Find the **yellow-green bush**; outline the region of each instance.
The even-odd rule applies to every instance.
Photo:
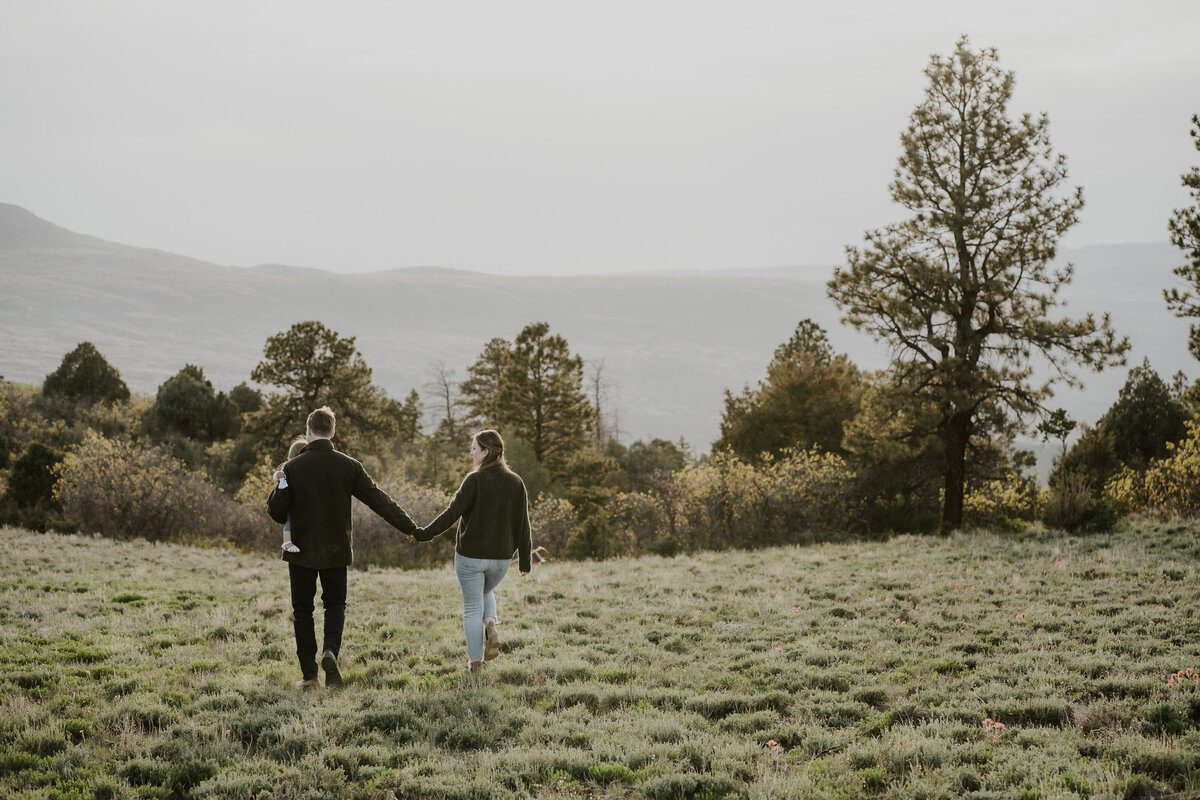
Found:
[[[662,496],[640,492],[627,492],[615,496],[605,507],[609,523],[616,537],[629,542],[634,552],[652,552],[660,543],[677,542],[669,504]],[[670,551],[671,545],[663,545]]]
[[[160,448],[141,448],[124,439],[109,439],[94,431],[87,431],[81,443],[70,451],[56,469],[57,482],[53,493],[67,520],[78,524],[82,529],[113,537],[200,543],[230,542],[246,547],[261,546],[268,532],[263,516],[255,516],[211,485],[203,475],[190,471]]]
[[[978,527],[1012,527],[1039,519],[1047,503],[1048,491],[1044,488],[1039,488],[1034,480],[1011,471],[1001,479],[988,481],[969,487],[964,499],[964,522],[968,525]]]
[[[544,546],[555,558],[564,558],[569,544],[580,532],[580,523],[578,515],[572,505],[565,499],[543,495],[530,507],[533,546]]]
[[[1194,419],[1187,422],[1187,436],[1176,444],[1168,443],[1166,457],[1152,461],[1140,480],[1121,472],[1106,487],[1106,492],[1132,510],[1139,510],[1159,516],[1200,517],[1200,420]]]
[[[1103,497],[1108,500],[1116,512],[1122,516],[1147,510],[1149,503],[1146,491],[1145,474],[1124,466],[1106,482],[1103,492]]]
[[[758,468],[729,453],[718,453],[701,465],[675,474],[660,500],[662,513],[654,515],[648,507],[639,523],[658,526],[656,530],[636,530],[633,537],[637,542],[656,541],[669,532],[685,549],[716,549],[810,542],[834,538],[849,529],[855,516],[852,497],[855,475],[841,456],[823,452],[786,450],[780,456],[765,456]],[[622,509],[609,515],[632,525],[632,516]],[[628,507],[632,502],[627,498],[621,502]]]

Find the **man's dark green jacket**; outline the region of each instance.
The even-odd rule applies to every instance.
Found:
[[[282,554],[285,561],[314,569],[323,569],[349,566],[353,560],[351,518],[351,497],[357,498],[402,533],[413,533],[417,527],[407,513],[385,492],[378,487],[358,461],[335,450],[328,439],[316,439],[308,444],[302,453],[284,465],[287,487],[273,489],[268,499],[270,517],[281,524],[291,518],[291,538],[301,552]]]

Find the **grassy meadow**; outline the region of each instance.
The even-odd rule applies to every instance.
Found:
[[[1200,796],[1200,682],[1185,671],[1200,668],[1200,526],[1149,523],[1134,530],[1091,538],[987,533],[595,563],[548,563],[523,580],[513,571],[500,588],[502,654],[480,677],[466,674],[457,586],[451,570],[351,572],[342,690],[297,694],[285,565],[266,557],[215,550],[1,530],[5,552],[0,597],[0,796],[19,798],[650,798],[1135,798]]]

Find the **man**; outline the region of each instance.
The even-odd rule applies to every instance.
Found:
[[[386,492],[378,488],[359,462],[333,449],[332,441],[336,422],[334,413],[327,405],[312,412],[307,419],[306,446],[302,452],[283,466],[285,477],[267,498],[270,517],[283,524],[290,518],[292,540],[300,551],[283,553],[283,560],[289,562],[291,594],[297,653],[303,676],[296,687],[316,690],[322,685],[318,676],[316,640],[313,617],[316,583],[320,579],[325,612],[322,666],[328,686],[340,685],[342,680],[337,661],[343,632],[347,589],[347,568],[352,561],[351,497],[355,497],[400,531],[409,535],[418,528],[410,517]]]

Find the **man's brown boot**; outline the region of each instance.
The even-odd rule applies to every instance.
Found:
[[[331,688],[342,686],[343,680],[338,665],[337,658],[331,650],[325,650],[322,657],[321,665],[325,672],[326,685]]]

